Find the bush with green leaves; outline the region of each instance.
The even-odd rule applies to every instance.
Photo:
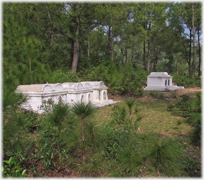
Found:
[[[28,156],[29,153],[34,151],[35,145],[34,141],[27,136],[25,131],[28,124],[25,124],[27,118],[28,122],[30,118],[28,114],[24,114],[22,110],[21,109],[20,104],[26,101],[26,97],[21,94],[16,93],[14,92],[15,86],[11,84],[13,83],[8,81],[10,79],[9,78],[4,82],[3,91],[3,158],[8,165],[6,165],[4,171],[8,173],[8,176],[23,177],[24,177],[24,173],[23,175],[21,171],[21,166],[20,162],[25,161],[27,160]],[[10,158],[9,162],[6,160]],[[7,169],[9,168],[10,170]]]
[[[177,74],[173,74],[173,82],[174,82],[179,86],[184,86],[186,88],[193,87],[197,87],[195,86],[200,87],[201,87],[201,78],[199,77],[194,77],[196,78],[190,77],[189,76],[184,74],[185,75]]]
[[[72,82],[77,82],[78,80],[77,75],[70,71],[65,72],[60,69],[59,69],[55,71],[54,72],[50,78],[48,80],[49,83],[57,83]]]
[[[3,171],[2,173],[3,177],[26,177],[26,169],[23,170],[23,169],[20,165],[21,162],[17,162],[12,158],[14,157],[10,157],[9,160],[3,160],[4,165],[3,166],[2,171]]]
[[[9,156],[16,156],[19,160],[25,158],[26,152],[24,151],[25,145],[23,144],[29,144],[29,140],[23,137],[25,133],[25,130],[22,124],[24,123],[22,119],[20,117],[24,116],[23,115],[20,106],[20,104],[26,101],[26,97],[24,95],[20,94],[14,92],[14,87],[10,86],[9,86],[5,83],[4,82],[3,91],[3,145],[4,155]],[[29,116],[25,116],[26,119]]]
[[[121,65],[121,64],[111,62],[109,63],[102,63],[95,67],[89,68],[88,69],[81,72],[79,74],[80,79],[84,81],[102,81],[109,87],[109,91],[113,94],[117,91],[124,94],[129,93],[138,95],[142,95],[143,91],[142,84],[145,84],[146,79],[146,75],[147,73],[142,68],[138,68],[136,69],[132,67],[131,63],[127,63],[126,66]]]
[[[148,154],[146,157],[151,163],[152,166],[155,167],[156,172],[164,173],[166,176],[170,177],[178,175],[180,173],[179,172],[184,168],[180,166],[178,162],[183,160],[183,155],[182,157],[183,151],[183,145],[182,147],[179,143],[172,139],[167,138],[163,138],[163,139],[154,140],[151,142],[152,144],[153,145],[149,146]]]
[[[52,110],[52,112],[50,112],[43,117],[42,117],[40,126],[41,126],[40,132],[41,136],[40,141],[40,152],[39,157],[42,157],[42,159],[46,168],[54,168],[55,166],[59,166],[59,164],[63,159],[63,158],[68,156],[68,150],[66,150],[66,145],[67,145],[66,141],[69,128],[70,121],[72,121],[70,111],[70,109],[68,105],[63,103],[60,99],[58,103],[59,104],[54,104]]]

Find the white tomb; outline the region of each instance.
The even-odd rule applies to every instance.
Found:
[[[167,74],[169,73],[165,72],[151,72],[151,73],[147,78],[147,85],[144,89],[144,90],[151,91],[159,91],[176,90],[181,90],[185,88],[182,86],[173,86],[172,83],[172,78],[174,77]]]
[[[58,104],[60,98],[64,104],[65,103],[71,106],[75,103],[79,102],[83,102],[86,104],[89,102],[93,104],[93,105],[97,107],[101,107],[119,102],[119,101],[108,100],[107,90],[108,89],[102,81],[88,81],[86,82],[69,82],[53,84],[39,84],[23,85],[19,85],[16,89],[16,93],[21,93],[27,96],[28,97],[26,102],[21,105],[24,109],[31,110],[40,114],[45,112],[45,107],[51,108],[52,105],[48,103],[53,101],[53,104]]]

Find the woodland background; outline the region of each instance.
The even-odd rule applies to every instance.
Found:
[[[166,71],[172,75],[175,74],[175,81],[182,76],[189,77],[190,79],[200,77],[201,73],[201,51],[202,47],[201,36],[201,3],[94,3],[75,3],[3,3],[3,73],[4,79],[10,78],[15,80],[15,85],[22,84],[41,83],[62,81],[62,74],[65,76],[70,76],[70,81],[74,80],[71,77],[76,77],[80,79],[85,79],[89,73],[90,78],[97,80],[100,78],[111,87],[114,83],[99,75],[101,67],[102,75],[109,66],[114,66],[116,72],[128,65],[134,71],[139,74],[140,71],[147,75],[152,71]],[[114,68],[104,76],[111,75],[113,79]],[[117,79],[121,77],[117,74]]]
[[[201,177],[201,88],[202,66],[201,58],[202,40],[201,3],[197,2],[187,3],[182,2],[162,3],[81,3],[77,2],[55,3],[4,3],[2,7],[2,30],[3,74],[2,112],[3,142],[2,147],[3,162],[2,173],[3,177]],[[60,102],[53,106],[53,110],[41,115],[21,108],[20,104],[27,98],[14,92],[18,85],[29,84],[76,82],[81,81],[103,81],[108,88],[109,98],[122,101],[116,105],[94,109],[89,105],[77,104],[74,108]],[[167,72],[173,76],[173,82],[179,86],[184,86],[185,90],[181,92],[144,92],[143,89],[146,85],[147,77],[152,72]],[[84,128],[84,134],[80,130]],[[188,88],[193,89],[192,93]]]

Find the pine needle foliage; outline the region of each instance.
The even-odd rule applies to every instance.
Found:
[[[135,104],[135,99],[133,98],[127,98],[125,101],[126,105],[128,106],[129,110],[130,120],[131,118],[132,112],[132,108]]]
[[[76,102],[72,108],[72,112],[78,116],[79,116],[84,119],[85,118],[88,116],[91,116],[89,115],[93,114],[95,108],[90,102],[86,104],[82,102],[78,102],[77,104]]]
[[[83,102],[78,102],[77,104],[76,102],[72,108],[72,112],[78,116],[81,117],[81,125],[82,141],[82,157],[83,163],[84,165],[85,156],[85,152],[84,143],[85,139],[84,130],[84,124],[85,118],[89,116],[94,113],[95,108],[90,102],[86,104]]]

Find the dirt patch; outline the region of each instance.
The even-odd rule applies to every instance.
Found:
[[[202,92],[202,89],[199,87],[196,87],[192,88],[186,88],[183,90],[171,91],[167,92],[163,92],[149,91],[145,91],[144,95],[139,97],[131,95],[132,94],[126,94],[124,95],[119,92],[116,91],[115,94],[108,93],[108,98],[113,100],[116,101],[122,101],[124,99],[131,97],[135,97],[137,100],[142,102],[147,101],[154,101],[154,100],[159,98],[162,99],[166,99],[167,101],[175,97],[179,97],[185,94],[190,96],[190,97],[194,96],[197,92]],[[150,95],[150,92],[153,94],[157,94],[160,95],[161,93],[161,96],[156,97],[156,98]]]
[[[191,96],[195,94],[196,92],[200,92],[203,90],[199,87],[194,87],[196,88],[186,88],[183,90],[174,91],[170,92],[167,92],[166,95],[174,95],[181,96],[185,94]]]
[[[43,160],[37,161],[35,160],[37,159],[32,159],[32,162],[26,164],[27,168],[27,177],[64,177],[75,178],[80,177],[79,173],[77,172],[76,172],[70,168],[61,166],[61,167],[53,169],[47,170],[48,169],[44,168],[44,165],[42,161]],[[34,168],[35,166],[35,170]]]
[[[154,101],[156,99],[163,99],[168,100],[170,99],[179,97],[183,95],[189,95],[190,97],[194,96],[197,92],[202,92],[202,89],[200,87],[197,87],[193,88],[186,88],[183,90],[172,91],[166,92],[160,92],[152,91],[148,93],[145,93],[144,96],[137,98],[138,100],[143,102],[146,101]],[[153,95],[149,94],[152,93]],[[153,96],[154,95],[156,96]]]

